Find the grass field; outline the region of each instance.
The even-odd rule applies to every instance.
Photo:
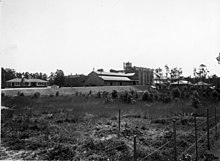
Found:
[[[45,88],[10,88],[2,89],[2,93],[4,93],[4,95],[11,96],[17,96],[18,92],[20,92],[24,93],[25,96],[31,96],[35,93],[38,92],[43,96],[55,95],[57,91],[61,94],[59,95],[70,95],[75,93],[76,92],[80,92],[84,94],[88,94],[91,90],[93,94],[99,92],[97,91],[104,92],[102,91],[112,92],[113,90],[117,90],[118,92],[125,91],[135,90],[140,91],[147,89],[148,89],[148,86],[99,86],[97,87],[71,87],[53,88],[49,88],[51,87]]]
[[[139,160],[148,154],[170,139],[172,131],[172,119],[175,118],[181,121],[185,120],[185,124],[177,124],[178,133],[184,134],[185,139],[191,142],[190,137],[190,133],[184,133],[189,129],[193,127],[193,119],[189,116],[178,117],[176,115],[184,113],[197,113],[203,116],[206,111],[206,107],[202,107],[198,109],[193,108],[190,99],[185,99],[183,103],[179,101],[173,101],[169,103],[165,103],[160,101],[152,102],[145,102],[140,100],[133,104],[125,103],[119,99],[115,99],[107,104],[104,98],[97,98],[93,96],[89,97],[62,94],[62,90],[66,92],[65,88],[55,89],[60,91],[60,96],[47,97],[52,93],[51,89],[43,92],[41,91],[41,97],[37,98],[31,97],[34,91],[25,90],[24,96],[9,97],[7,92],[2,98],[2,105],[14,108],[11,110],[2,110],[1,137],[3,147],[8,147],[9,149],[1,154],[1,159],[52,160],[128,160],[132,160],[133,154],[133,139],[136,134],[138,145],[137,153]],[[166,160],[172,156],[171,154],[173,149],[172,146],[160,151],[160,155],[152,156],[151,160]],[[118,138],[118,114],[120,108],[121,114],[120,138]],[[208,104],[212,110],[214,105],[210,102]],[[201,117],[199,121],[203,122],[205,118]],[[14,155],[11,155],[6,151],[12,151]],[[92,89],[89,88],[84,90],[88,92]],[[180,143],[184,141],[180,138],[178,138]],[[92,91],[95,92],[97,88],[94,87]],[[72,92],[76,89],[67,89]],[[14,93],[16,95],[18,91],[13,91]],[[183,149],[186,147],[177,147]],[[188,142],[183,145],[188,145]]]

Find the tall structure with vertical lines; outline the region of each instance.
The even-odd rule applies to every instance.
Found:
[[[132,63],[128,62],[127,63],[123,63],[124,72],[127,73],[135,73],[135,75],[130,79],[135,80],[136,80],[136,83],[133,85],[151,85],[153,82],[153,69],[142,67],[140,67],[132,66]]]

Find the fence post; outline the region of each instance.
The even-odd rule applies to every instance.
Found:
[[[176,136],[176,120],[173,120],[173,130],[174,136],[173,134],[174,138],[173,137],[174,140],[174,161],[177,161],[177,149]]]
[[[121,109],[119,109],[119,114],[118,118],[119,116],[118,129],[118,138],[120,138],[120,132],[121,120]]]
[[[133,160],[136,161],[136,134],[134,137],[134,155],[133,158],[134,156]]]
[[[209,109],[207,109],[207,149],[210,150],[210,146],[209,133]]]
[[[217,117],[216,106],[215,108],[215,137],[217,141]]]
[[[196,156],[195,161],[198,161],[198,151],[197,138],[197,123],[196,116],[194,116],[195,130],[195,144],[196,152]]]

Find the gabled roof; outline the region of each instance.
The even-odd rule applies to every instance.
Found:
[[[127,77],[123,77],[109,76],[99,76],[100,78],[106,81],[132,81]]]
[[[38,79],[28,79],[29,82],[39,82],[44,83],[49,82],[44,80]]]
[[[5,82],[21,82],[22,79],[20,78],[16,78],[12,79]],[[24,77],[24,82],[28,82],[29,81],[25,78]]]
[[[179,84],[180,85],[192,85],[192,83],[188,81],[183,80],[179,80],[181,81],[177,81],[170,84],[177,85]]]
[[[199,86],[209,86],[210,84],[200,81],[199,82],[194,84],[194,85]]]
[[[38,79],[29,79],[23,78],[23,82],[37,82],[44,83],[49,82],[44,80]],[[12,79],[5,82],[21,82],[22,80],[22,78],[16,78]]]
[[[108,72],[104,72],[94,71],[96,74],[104,76],[114,76],[123,77],[127,77],[135,75],[135,73],[126,73],[128,74],[124,73],[118,73]]]

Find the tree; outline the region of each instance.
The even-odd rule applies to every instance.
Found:
[[[161,83],[161,79],[163,76],[162,70],[159,66],[159,68],[155,69],[155,74],[157,79],[159,80],[159,85]]]
[[[61,87],[64,86],[65,80],[64,72],[61,70],[56,69],[58,70],[55,72],[54,79],[54,83],[59,86]]]
[[[178,79],[178,84],[179,82],[179,81],[182,76],[181,77],[182,73],[183,73],[181,68],[178,68],[176,67],[172,69],[171,70],[170,74],[171,78]]]
[[[8,80],[16,78],[16,71],[14,69],[6,68],[7,69],[1,68],[1,86],[2,88],[6,87],[6,81],[8,81]]]
[[[45,72],[42,76],[42,78],[43,80],[47,80],[48,78],[46,73]]]
[[[169,65],[165,65],[166,74],[165,72],[166,76],[167,79],[169,74],[170,74],[170,70],[168,66]]]
[[[30,73],[28,72],[24,72],[26,73],[23,73],[24,78],[29,79],[30,77]]]
[[[104,70],[103,69],[99,69],[96,71],[100,72],[104,72]]]
[[[204,80],[207,76],[209,72],[206,66],[207,65],[202,64],[199,66],[198,73],[197,73],[199,77],[203,82]]]
[[[18,78],[22,78],[22,73],[20,72],[16,72],[16,77]]]
[[[55,78],[55,74],[52,72],[51,71],[49,78],[48,77],[49,81],[49,85],[53,85],[55,81],[54,78]]]

